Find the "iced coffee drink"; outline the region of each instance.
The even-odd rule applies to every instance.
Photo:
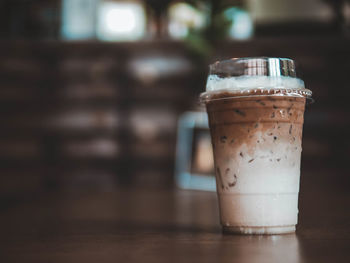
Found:
[[[291,59],[269,58],[244,58],[217,62],[211,66],[207,84],[207,91],[200,96],[206,105],[209,120],[214,156],[217,188],[220,210],[221,223],[225,232],[251,234],[273,234],[294,232],[297,222],[302,132],[306,99],[311,96],[311,91],[305,89],[303,81],[295,77],[294,63]]]

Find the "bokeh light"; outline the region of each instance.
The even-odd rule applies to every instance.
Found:
[[[113,41],[132,41],[140,39],[144,36],[145,32],[146,22],[145,10],[142,4],[138,2],[104,2],[100,4],[98,11],[97,34],[98,39],[102,40]]]

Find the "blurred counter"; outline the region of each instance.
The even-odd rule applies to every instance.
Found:
[[[174,190],[144,190],[136,188],[121,188],[116,191],[100,193],[92,192],[51,193],[39,198],[33,198],[19,204],[10,206],[0,211],[0,251],[2,262],[161,262],[318,262],[349,262],[350,226],[350,194],[347,190],[339,188],[335,182],[321,183],[314,180],[319,174],[305,174],[301,186],[299,222],[296,234],[267,236],[234,236],[222,235],[218,217],[218,210],[215,193],[196,191]]]

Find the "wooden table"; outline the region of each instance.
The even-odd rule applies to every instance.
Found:
[[[218,210],[215,193],[197,191],[121,189],[115,192],[96,193],[92,192],[58,193],[49,193],[1,210],[0,217],[0,262],[211,262],[338,262],[350,262],[350,195],[346,189],[328,188],[327,183],[319,184],[311,180],[301,187],[299,222],[297,234],[265,236],[222,235],[218,219]]]

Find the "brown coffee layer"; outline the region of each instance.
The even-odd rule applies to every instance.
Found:
[[[241,155],[242,158],[247,153],[251,156],[256,148],[262,148],[273,149],[277,145],[283,143],[289,143],[294,150],[301,150],[302,124],[298,123],[274,122],[257,122],[255,123],[232,123],[229,125],[218,125],[211,126],[212,141],[214,152],[221,151],[226,151],[231,156],[236,156]],[[242,144],[246,144],[248,148],[248,152],[245,152],[240,153],[236,152]]]
[[[240,140],[252,138],[254,133],[259,132],[271,134],[271,136],[286,137],[291,137],[301,138],[301,132],[304,119],[305,98],[276,96],[262,96],[260,97],[254,97],[238,98],[212,101],[207,104],[207,108],[210,127],[213,135],[215,135],[214,141],[222,141],[233,135]]]
[[[301,97],[268,96],[261,96],[257,97],[232,98],[220,100],[209,101],[206,106],[211,124],[216,125],[223,125],[233,123],[266,122],[280,122],[303,123],[303,115],[305,107],[305,98]]]
[[[305,106],[305,98],[301,97],[275,96],[265,96],[255,97],[236,98],[231,98],[223,100],[215,100],[207,103],[207,108],[217,173],[232,172],[227,170],[228,164],[224,167],[218,166],[218,163],[223,163],[222,158],[227,159],[224,163],[236,162],[240,159],[250,165],[257,159],[262,160],[266,157],[266,162],[276,165],[286,165],[286,161],[289,160],[288,164],[292,169],[300,164],[301,140],[302,139],[303,117]],[[239,178],[239,174],[234,172],[233,180]],[[285,154],[279,153],[283,147]],[[242,151],[242,145],[246,146],[244,151]],[[259,153],[268,152],[266,156]],[[279,152],[275,155],[275,151]],[[219,162],[217,158],[221,158]]]

